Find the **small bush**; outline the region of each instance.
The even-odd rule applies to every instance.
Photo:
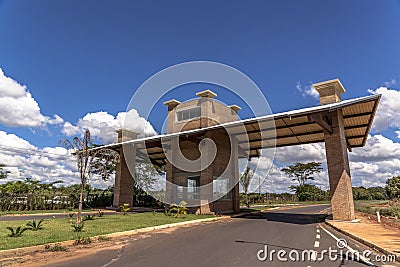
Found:
[[[83,221],[92,220],[94,220],[94,216],[96,215],[86,215],[85,217],[84,215]]]
[[[28,229],[33,231],[37,231],[42,229],[42,224],[44,220],[45,219],[42,219],[37,222],[36,221],[34,218],[32,221],[27,223],[26,225]]]
[[[156,212],[157,211],[153,210],[152,211],[153,216],[156,216]]]
[[[105,236],[100,236],[96,239],[100,242],[106,241],[110,241],[111,239],[111,237]]]
[[[67,216],[70,218],[73,218],[75,214],[76,213],[71,212],[70,213],[69,212]]]
[[[91,243],[92,243],[92,241],[90,237],[85,237],[87,238],[82,237],[79,237],[74,241],[73,245],[87,245]]]
[[[65,252],[69,250],[68,247],[60,245],[61,244],[57,243],[53,245],[47,244],[45,246],[45,250],[47,251],[54,252],[58,252],[60,251]]]
[[[123,205],[119,207],[120,211],[124,212],[123,213],[123,215],[126,215],[127,212],[130,211],[130,205],[127,203],[123,204]]]
[[[82,232],[82,231],[84,227],[84,222],[80,222],[82,223],[74,223],[70,226],[74,228],[74,230],[72,231],[77,232]]]
[[[103,217],[104,213],[102,210],[98,210],[98,217]]]
[[[186,206],[187,203],[184,201],[182,201],[178,204],[180,205],[174,204],[173,203],[170,207],[169,213],[171,214],[174,213],[174,217],[177,218],[178,218],[182,215],[186,215],[188,210]]]
[[[10,237],[15,237],[13,238],[19,237],[21,236],[23,232],[24,232],[29,229],[27,228],[23,228],[20,226],[19,226],[14,229],[13,227],[7,227],[7,229],[11,232],[7,235]]]

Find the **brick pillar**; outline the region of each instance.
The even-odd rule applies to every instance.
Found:
[[[133,207],[134,201],[134,179],[128,166],[128,163],[133,171],[136,158],[136,150],[133,146],[129,148],[122,146],[119,152],[120,156],[120,160],[116,167],[114,193],[113,206],[118,207],[126,203]],[[137,133],[124,130],[118,130],[118,142],[122,142],[132,140],[137,138]],[[125,158],[124,150],[129,149],[129,159]]]
[[[238,150],[239,146],[236,137],[231,136],[231,143],[232,141],[231,148],[231,163],[232,165],[230,167],[232,171],[232,174],[231,183],[234,183],[235,185],[232,189],[231,193],[232,199],[232,203],[233,211],[236,213],[240,212],[240,202],[239,185],[238,180],[239,182],[239,171],[238,160],[239,158],[238,153],[239,155]]]
[[[350,171],[347,148],[342,111],[340,109],[329,113],[329,118],[331,122],[332,131],[331,133],[326,130],[324,134],[325,140],[325,146],[328,170],[329,178],[331,201],[333,218],[335,220],[341,220],[350,221],[355,219],[354,207]],[[341,101],[340,95],[345,91],[342,85],[338,79],[332,80],[312,85],[320,93],[320,101],[321,105],[333,103]]]

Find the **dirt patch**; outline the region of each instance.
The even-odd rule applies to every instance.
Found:
[[[390,217],[385,216],[381,216],[381,222],[380,224],[386,228],[391,229],[395,229],[400,230],[400,220]],[[364,222],[370,224],[374,224],[378,223],[377,215],[374,215],[360,212],[356,212],[356,217],[357,219],[361,219]]]

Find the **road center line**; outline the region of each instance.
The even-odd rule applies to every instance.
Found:
[[[319,248],[320,244],[320,242],[319,241],[315,241],[314,246],[315,248]]]
[[[317,234],[316,237],[316,239],[320,239],[320,234]]]

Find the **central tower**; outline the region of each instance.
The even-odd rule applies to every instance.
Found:
[[[170,157],[166,165],[167,193],[170,203],[178,203],[185,201],[193,212],[200,214],[219,213],[230,213],[239,211],[239,186],[237,182],[239,173],[238,166],[238,146],[231,139],[224,128],[217,131],[202,132],[197,135],[183,136],[177,137],[176,142],[170,146]],[[227,106],[214,99],[217,95],[209,89],[195,94],[199,97],[182,103],[174,99],[164,103],[168,108],[168,134],[203,128],[239,120],[237,112],[241,109],[237,105]]]

